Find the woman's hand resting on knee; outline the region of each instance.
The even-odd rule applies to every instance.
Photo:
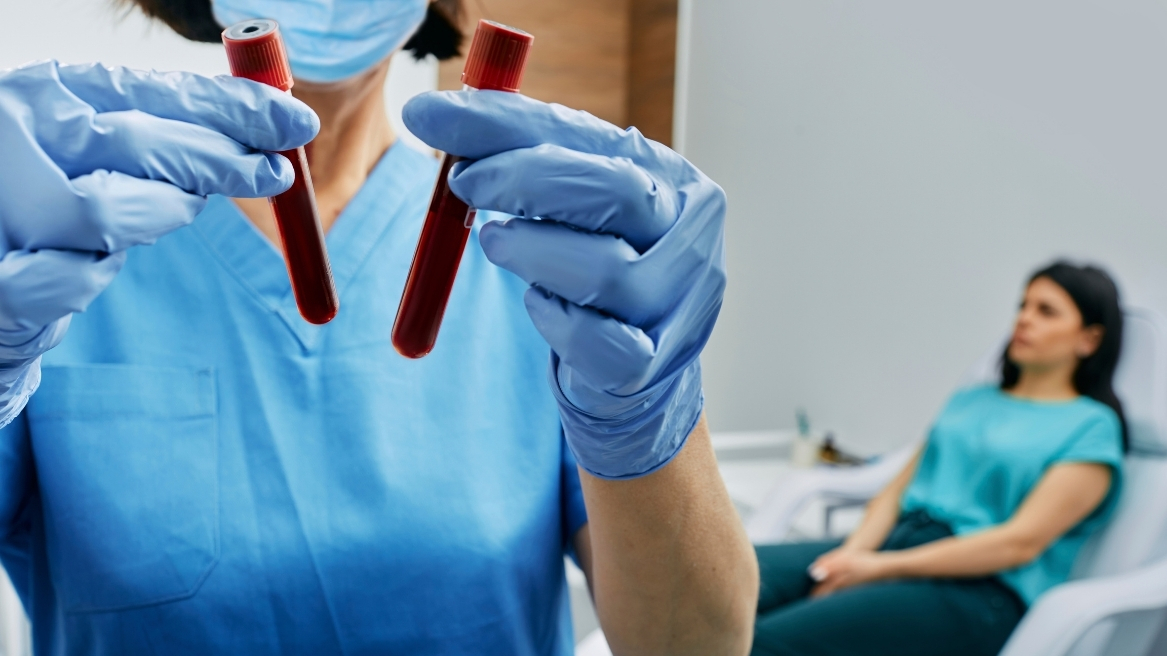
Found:
[[[816,599],[846,588],[890,578],[882,564],[881,554],[877,551],[888,537],[900,516],[900,499],[911,480],[919,464],[921,454],[917,453],[891,482],[869,503],[860,526],[847,539],[843,545],[821,556],[811,565],[808,572],[817,583],[810,595]]]
[[[817,583],[811,593],[811,598],[820,598],[846,588],[874,582],[888,578],[881,554],[872,550],[855,548],[844,545],[821,556],[809,567],[808,572]]]

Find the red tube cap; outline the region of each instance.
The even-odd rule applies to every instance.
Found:
[[[462,75],[462,83],[475,89],[514,92],[519,90],[533,36],[527,32],[491,21],[483,19],[479,23],[473,37]]]
[[[255,19],[237,23],[222,31],[222,40],[225,46],[230,69],[233,76],[245,78],[287,91],[293,87],[292,74],[277,21],[269,19]]]

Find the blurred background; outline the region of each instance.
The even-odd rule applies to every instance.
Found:
[[[884,452],[918,439],[971,362],[1006,334],[1027,274],[1057,256],[1096,262],[1115,274],[1128,303],[1167,310],[1167,75],[1167,4],[1159,0],[984,0],[974,3],[885,0],[875,3],[814,0],[467,0],[468,22],[482,15],[526,29],[537,36],[523,91],[534,97],[579,108],[672,145],[725,188],[730,202],[727,229],[730,282],[720,321],[703,358],[709,421],[716,434],[793,429],[796,409],[804,407],[814,428],[833,431],[847,448],[864,455]],[[0,34],[0,69],[43,58],[222,75],[227,67],[221,46],[191,43],[106,0],[39,0],[6,3]],[[387,97],[398,131],[413,143],[396,115],[409,96],[432,88],[458,88],[461,62],[416,61],[402,55],[394,60]]]

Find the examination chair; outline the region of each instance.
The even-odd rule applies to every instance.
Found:
[[[1130,449],[1124,461],[1124,486],[1118,508],[1111,521],[1088,542],[1076,562],[1071,580],[1047,592],[1031,607],[1001,652],[1001,656],[1167,656],[1167,385],[1167,319],[1147,310],[1127,309],[1125,316],[1124,344],[1115,382],[1128,422]],[[916,443],[879,459],[874,464],[852,469],[818,469],[798,473],[777,483],[747,523],[747,531],[754,544],[782,542],[796,519],[813,500],[822,500],[828,508],[856,504],[870,499],[890,481],[921,445]],[[989,383],[999,381],[998,362],[1004,343],[993,348],[969,371],[964,384]]]

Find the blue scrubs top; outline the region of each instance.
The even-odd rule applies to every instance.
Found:
[[[999,578],[1030,605],[1046,590],[1069,579],[1074,561],[1088,537],[1108,519],[1120,495],[1123,453],[1119,419],[1110,407],[1084,396],[1068,402],[1046,402],[1018,399],[993,386],[982,386],[956,392],[934,424],[915,477],[903,495],[902,511],[923,510],[949,525],[956,535],[966,535],[1007,522],[1051,466],[1064,463],[1098,463],[1110,467],[1113,473],[1108,495],[1094,512],[1052,544],[1034,562],[1000,573]]]
[[[433,159],[397,144],[384,157],[327,236],[341,307],[338,317],[323,328],[307,324],[297,313],[282,258],[226,198],[214,197],[192,227],[172,233],[151,247],[133,249],[123,271],[87,312],[76,316],[63,344],[45,356],[42,385],[18,420],[0,433],[0,555],[32,618],[37,654],[572,654],[573,645],[563,557],[568,539],[586,520],[577,472],[563,441],[556,406],[545,381],[548,349],[524,312],[522,280],[487,262],[474,236],[469,242],[435,351],[417,362],[397,355],[388,338],[438,166]]]

